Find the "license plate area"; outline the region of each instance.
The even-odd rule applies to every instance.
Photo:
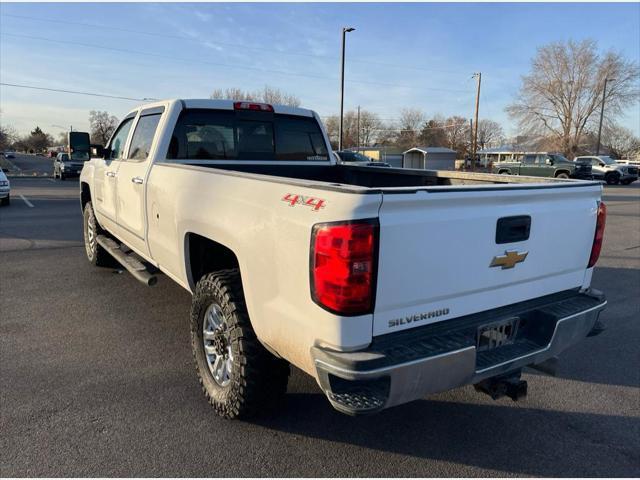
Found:
[[[516,338],[520,322],[520,317],[511,317],[506,319],[479,326],[477,330],[477,339],[476,346],[478,352],[492,350],[499,347],[513,344]]]

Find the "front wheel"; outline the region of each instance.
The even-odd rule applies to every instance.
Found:
[[[619,183],[620,181],[619,176],[615,174],[608,174],[607,176],[606,174],[605,180],[608,185],[615,185]]]
[[[96,266],[112,267],[116,261],[104,248],[97,243],[97,236],[105,233],[98,223],[93,210],[91,202],[87,202],[84,209],[83,217],[83,226],[85,250],[89,262]]]
[[[6,195],[8,196],[1,200],[0,205],[5,206],[11,205],[10,204],[10,195]]]
[[[286,392],[289,373],[289,363],[270,354],[258,340],[250,322],[244,299],[239,270],[234,269],[215,272],[204,276],[198,281],[192,301],[190,320],[192,350],[199,380],[206,398],[220,416],[227,418],[237,418],[248,417],[266,410],[275,408]]]

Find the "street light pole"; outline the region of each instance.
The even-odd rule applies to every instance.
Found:
[[[603,119],[606,96],[607,85],[608,81],[615,80],[613,79],[605,78],[604,81],[603,95],[601,105],[601,109],[599,122],[599,126],[597,140],[596,156],[599,155],[600,151],[601,135]]]
[[[480,92],[481,82],[481,73],[479,72],[473,74],[473,77],[477,79],[477,90],[475,106],[475,113],[473,129],[472,159],[471,164],[471,170],[475,172],[475,163],[477,148],[478,117],[479,109]]]
[[[344,92],[344,80],[345,58],[345,43],[346,33],[356,30],[352,27],[343,27],[342,30],[341,71],[341,78],[340,101],[340,114],[339,133],[339,137],[338,150],[341,151],[343,146],[343,134]]]

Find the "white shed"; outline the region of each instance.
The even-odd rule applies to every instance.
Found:
[[[447,170],[454,170],[457,152],[451,149],[442,147],[415,147],[408,150],[403,153],[403,168],[420,169]]]

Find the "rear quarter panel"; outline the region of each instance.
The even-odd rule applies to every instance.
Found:
[[[158,163],[153,166],[148,182],[149,244],[151,254],[162,270],[192,292],[195,284],[189,274],[186,238],[189,233],[195,233],[223,244],[234,252],[239,262],[246,303],[253,327],[261,341],[290,362],[311,374],[315,374],[309,350],[314,345],[346,350],[362,348],[371,342],[372,315],[353,317],[339,317],[324,310],[313,302],[310,295],[309,262],[312,225],[321,222],[377,217],[381,199],[379,194],[362,195],[316,189],[303,182],[281,183],[268,176],[263,180],[230,174],[211,168]],[[306,205],[292,205],[282,199],[288,194],[297,194],[324,200],[324,207],[318,210]]]

